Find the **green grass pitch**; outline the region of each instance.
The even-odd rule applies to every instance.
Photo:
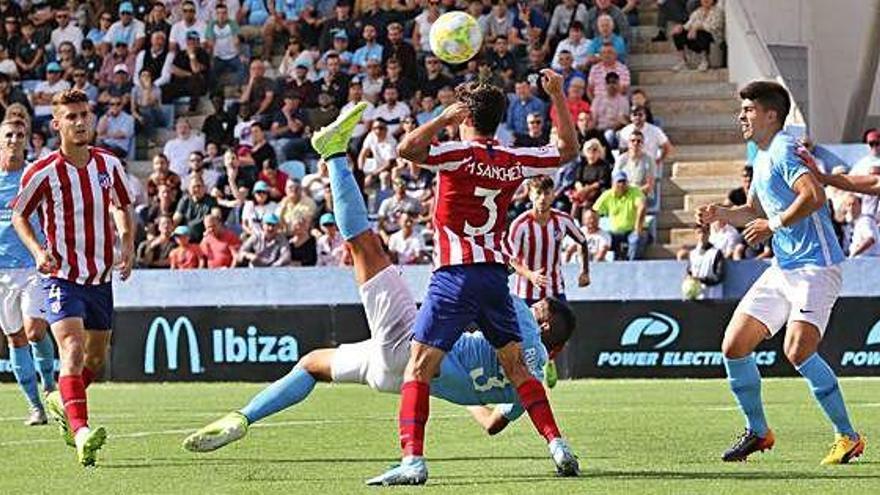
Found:
[[[556,479],[545,446],[525,417],[497,437],[485,436],[462,408],[432,399],[427,446],[430,476],[427,488],[394,490],[398,492],[504,494],[527,493],[603,493],[662,494],[880,493],[880,447],[871,443],[878,435],[880,420],[880,380],[841,379],[853,419],[869,440],[866,455],[856,465],[823,467],[818,464],[832,441],[832,431],[801,379],[764,381],[764,396],[770,423],[777,435],[777,448],[744,464],[721,464],[719,457],[741,428],[742,421],[723,380],[655,380],[563,381],[550,394],[562,429],[582,459],[582,479]],[[28,428],[20,424],[26,408],[15,385],[0,385],[0,448],[5,466],[0,490],[4,493],[187,494],[254,493],[375,493],[383,489],[364,487],[362,481],[383,471],[397,456],[396,416],[397,396],[375,393],[362,386],[319,385],[307,402],[254,426],[244,440],[208,455],[189,454],[179,446],[186,433],[243,404],[262,387],[256,384],[227,383],[223,384],[98,384],[89,391],[93,423],[106,426],[110,436],[95,469],[86,471],[76,464],[73,451],[64,446],[54,427]]]

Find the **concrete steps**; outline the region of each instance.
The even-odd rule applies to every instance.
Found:
[[[667,125],[668,119],[680,115],[695,115],[704,114],[724,116],[726,121],[730,122],[734,121],[740,108],[740,104],[738,100],[731,98],[721,98],[710,96],[706,97],[680,98],[669,98],[651,99],[650,107],[655,116],[662,116],[663,125]]]
[[[646,70],[633,73],[631,78],[634,85],[677,85],[703,83],[726,83],[729,79],[729,73],[727,69],[711,69],[703,72],[690,70],[676,71],[666,68],[661,69]],[[654,43],[651,45],[661,45],[664,43]]]
[[[675,153],[673,158],[677,161],[699,161],[722,160],[744,160],[746,156],[746,148],[744,143],[721,144],[695,145],[689,145],[677,143],[673,143],[675,147]]]
[[[672,178],[711,176],[732,175],[738,175],[742,170],[744,165],[742,161],[734,160],[724,160],[720,161],[679,161],[673,164]]]
[[[652,101],[667,99],[721,98],[736,98],[736,84],[725,82],[710,82],[690,83],[673,83],[644,85],[640,86],[648,95]]]
[[[636,53],[630,55],[627,64],[631,72],[646,70],[667,69],[675,65],[680,59],[676,53]]]
[[[716,127],[670,127],[665,129],[667,135],[673,143],[688,144],[706,144],[719,143],[732,144],[741,141],[741,134],[736,128]]]

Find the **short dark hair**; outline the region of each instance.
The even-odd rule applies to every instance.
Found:
[[[739,95],[741,99],[748,99],[757,103],[765,109],[775,111],[777,115],[777,120],[780,124],[784,123],[790,111],[791,105],[791,100],[788,92],[785,87],[778,83],[773,81],[753,81],[740,90]]]
[[[605,83],[609,83],[613,81],[618,81],[620,80],[620,76],[615,72],[608,72],[605,77]]]
[[[504,92],[496,86],[482,82],[471,82],[460,85],[455,89],[457,100],[465,104],[470,112],[475,128],[480,135],[493,137],[499,125],[506,115],[507,98]]]
[[[554,181],[552,177],[545,175],[540,176],[529,179],[527,183],[529,191],[534,190],[542,191],[553,190],[554,186]]]
[[[551,316],[550,329],[542,333],[542,341],[549,351],[559,351],[570,338],[576,327],[576,317],[571,307],[565,302],[555,297],[547,297],[546,299]]]

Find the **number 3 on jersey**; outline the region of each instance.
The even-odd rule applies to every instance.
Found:
[[[498,210],[495,199],[501,191],[500,189],[490,189],[477,186],[474,191],[475,196],[484,198],[483,205],[488,211],[488,217],[485,223],[481,226],[475,227],[465,221],[464,228],[464,233],[469,236],[475,236],[484,235],[492,231],[498,218]]]

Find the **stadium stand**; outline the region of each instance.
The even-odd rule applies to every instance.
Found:
[[[138,131],[131,145],[125,139],[102,139],[106,146],[120,141],[120,155],[129,158],[128,172],[147,183],[148,203],[140,205],[142,225],[140,243],[157,238],[159,201],[153,158],[164,152],[178,178],[172,181],[174,201],[185,198],[173,218],[190,226],[195,241],[201,237],[203,218],[213,211],[232,232],[258,235],[262,209],[253,207],[257,184],[269,184],[273,201],[282,199],[288,178],[301,179],[303,192],[316,204],[309,212],[313,238],[321,237],[320,216],[332,212],[332,199],[325,190],[326,175],[308,144],[309,133],[334,119],[342,107],[364,98],[374,106],[352,154],[367,197],[376,208],[392,195],[392,182],[401,177],[407,181],[407,193],[421,205],[416,230],[430,241],[431,177],[410,177],[409,164],[397,160],[392,145],[408,127],[435,115],[454,97],[450,89],[458,82],[481,78],[503,85],[516,102],[515,83],[538,98],[546,98],[535,79],[536,70],[558,60],[568,82],[575,81],[569,109],[580,114],[591,107],[579,86],[589,79],[590,88],[604,94],[607,73],[615,72],[630,102],[645,106],[649,122],[658,123],[676,151],[658,164],[648,223],[653,241],[646,253],[647,258],[671,258],[683,246],[693,243],[693,211],[699,205],[718,200],[738,184],[744,147],[732,116],[738,105],[723,62],[723,40],[714,39],[708,59],[711,66],[683,70],[673,41],[659,36],[661,20],[657,2],[598,1],[582,0],[574,10],[561,1],[527,2],[434,0],[398,2],[369,0],[264,4],[233,1],[71,1],[62,6],[37,0],[18,17],[7,7],[0,39],[8,50],[0,59],[0,112],[16,101],[37,110],[34,127],[49,136],[49,149],[55,142],[39,104],[62,86],[75,85],[95,94],[95,112],[106,123],[112,102],[122,104],[124,114],[134,114]],[[436,12],[459,8],[479,15],[484,34],[484,53],[461,67],[442,66],[426,49],[426,27]],[[553,113],[539,99],[499,130],[499,141],[539,144],[553,139]],[[570,195],[578,163],[571,163],[557,176],[558,207],[571,210]],[[207,195],[194,210],[187,199],[190,171],[200,169]],[[530,137],[525,120],[534,111],[547,126]],[[603,137],[593,118],[580,135],[585,138]],[[279,231],[289,236],[295,229],[290,215],[282,215]],[[78,42],[76,58],[65,52],[66,41]],[[619,122],[604,133],[614,143]],[[524,194],[511,216],[528,207]],[[375,140],[382,127],[387,127],[387,138]],[[545,38],[550,23],[559,35]],[[364,30],[379,42],[366,44]],[[454,139],[456,130],[450,129],[445,139]],[[201,166],[189,163],[193,158],[205,161]],[[700,2],[688,2],[691,13]],[[611,57],[602,62],[603,48]]]

